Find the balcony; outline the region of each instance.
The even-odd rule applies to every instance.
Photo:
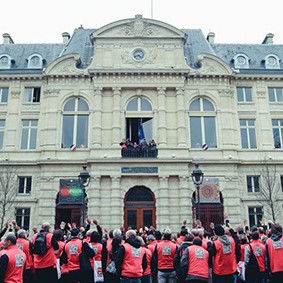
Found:
[[[139,148],[135,148],[129,147],[131,148],[122,148],[121,151],[121,156],[124,158],[157,158],[158,154],[158,149],[157,151],[156,147]]]

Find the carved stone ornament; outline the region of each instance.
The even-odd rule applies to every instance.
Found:
[[[157,56],[157,53],[155,48],[150,48],[144,49],[145,52],[144,59],[139,61],[135,60],[135,59],[133,56],[133,51],[138,48],[138,47],[133,50],[134,49],[125,49],[121,56],[123,64],[130,64],[134,65],[138,68],[139,67],[141,67],[146,64],[154,64]]]
[[[132,36],[141,37],[145,37],[156,36],[158,32],[158,28],[149,23],[144,19],[143,20],[142,15],[136,15],[134,21],[128,24],[121,29],[121,35],[125,36],[134,37]]]

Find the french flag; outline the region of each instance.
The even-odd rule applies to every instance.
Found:
[[[202,146],[203,151],[204,150],[208,150],[209,147],[208,146],[205,142]]]
[[[70,147],[71,151],[75,151],[76,149],[76,147],[73,143]]]

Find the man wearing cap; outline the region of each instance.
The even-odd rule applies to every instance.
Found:
[[[212,262],[213,280],[214,283],[233,283],[235,279],[237,267],[237,263],[240,258],[240,249],[239,240],[234,230],[230,227],[229,231],[232,236],[224,235],[226,230],[220,225],[216,225],[214,230],[217,238],[212,244],[210,242],[208,245],[208,249],[210,256],[210,262]]]
[[[46,245],[47,249],[46,253],[41,255],[39,254],[35,254],[33,249],[34,264],[35,272],[35,282],[45,283],[56,282],[57,278],[56,263],[56,259],[55,255],[59,250],[59,246],[57,241],[54,235],[50,231],[50,224],[46,222],[42,224],[40,232],[35,234],[32,239],[32,243],[34,247],[34,245],[38,234],[44,234],[46,238]]]
[[[171,239],[171,231],[168,227],[164,232],[163,236],[163,240],[156,245],[153,256],[153,265],[157,266],[158,274],[157,272],[158,283],[175,283],[176,281],[176,272],[174,266],[174,257],[177,251],[177,245],[172,242]]]
[[[23,280],[24,283],[28,283],[31,282],[32,273],[31,272],[33,264],[32,251],[32,246],[31,242],[27,239],[27,234],[26,230],[22,229],[20,229],[19,231],[18,229],[17,236],[18,236],[16,244],[17,244],[18,248],[24,252],[26,256],[26,262],[24,271]]]
[[[81,256],[83,253],[86,257],[86,261],[90,258],[94,257],[95,254],[93,249],[91,248],[87,242],[83,242],[78,236],[80,232],[80,230],[76,228],[72,228],[70,232],[71,232],[71,237],[66,244],[64,248],[64,251],[62,257],[62,262],[68,264],[69,274],[69,282],[72,283],[76,283],[81,282],[81,281],[83,277],[80,268],[81,270],[80,261],[82,260]],[[89,267],[91,270],[91,266],[89,261]]]
[[[18,248],[16,244],[16,237],[14,233],[8,233],[4,240],[3,246],[4,250],[0,252],[0,282],[8,282],[23,283],[23,276],[24,266],[26,261],[26,257],[25,253]]]

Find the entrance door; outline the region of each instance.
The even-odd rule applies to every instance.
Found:
[[[154,195],[151,190],[143,186],[136,186],[128,191],[125,197],[124,218],[124,225],[126,229],[129,227],[136,229],[142,228],[145,226],[149,227],[154,226],[155,228],[156,223],[156,219],[155,212],[156,214],[155,205],[155,200]]]

